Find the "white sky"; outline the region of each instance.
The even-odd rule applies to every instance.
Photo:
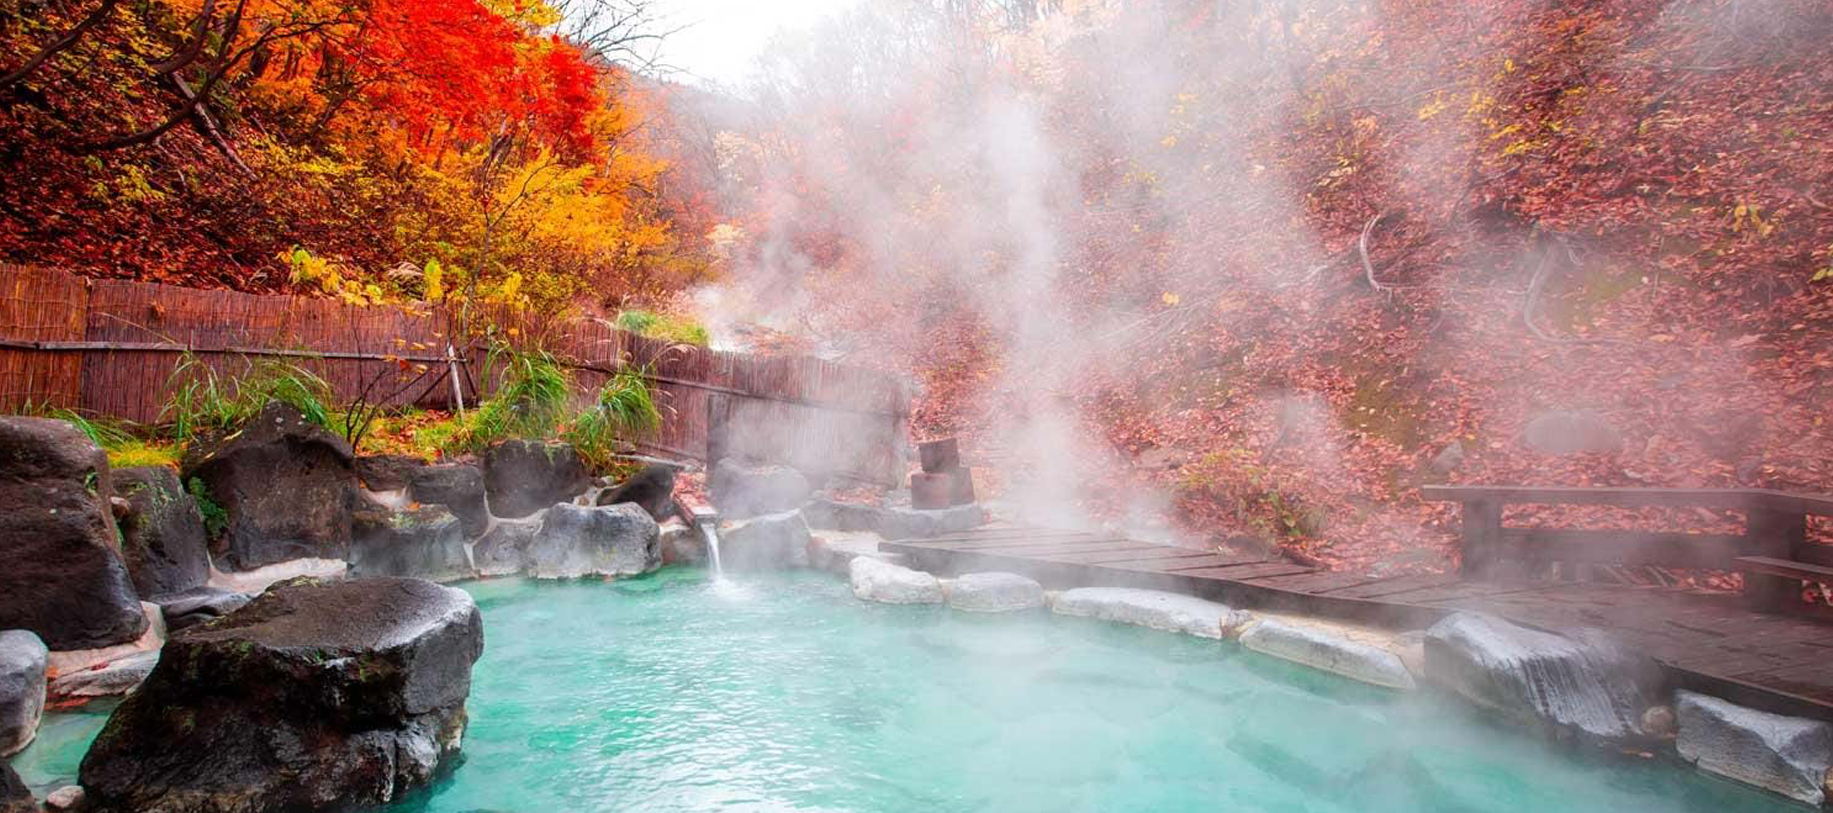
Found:
[[[662,46],[661,61],[699,78],[729,85],[738,85],[748,76],[753,62],[776,33],[785,28],[804,28],[823,17],[853,5],[860,0],[654,0],[656,9],[671,27],[688,26],[666,38]]]

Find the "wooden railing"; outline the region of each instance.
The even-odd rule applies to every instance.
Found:
[[[1833,582],[1833,546],[1809,545],[1806,535],[1808,516],[1833,516],[1833,497],[1754,489],[1598,488],[1497,486],[1425,486],[1421,492],[1428,501],[1459,502],[1462,506],[1462,573],[1478,579],[1494,576],[1503,562],[1639,565],[1743,572],[1746,596],[1752,605],[1772,612],[1798,604],[1802,581]],[[1745,516],[1745,530],[1739,534],[1684,533],[1552,528],[1513,528],[1503,525],[1504,508],[1513,504],[1594,505],[1634,508],[1701,508],[1740,512]]]

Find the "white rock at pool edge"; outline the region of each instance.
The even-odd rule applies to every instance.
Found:
[[[1681,756],[1702,770],[1765,789],[1818,807],[1824,800],[1823,780],[1833,759],[1833,725],[1818,721],[1772,714],[1739,706],[1721,699],[1683,690],[1678,693],[1676,707],[1679,731],[1676,746]]]
[[[1417,684],[1398,655],[1373,645],[1354,641],[1321,629],[1293,624],[1276,619],[1265,619],[1244,632],[1239,640],[1243,646],[1253,651],[1302,664],[1366,683],[1397,689],[1413,689]]]
[[[1051,610],[1057,614],[1093,618],[1209,638],[1219,639],[1248,619],[1246,614],[1221,604],[1190,596],[1160,591],[1128,588],[1089,587],[1067,590],[1057,596]]]
[[[943,593],[940,582],[931,574],[913,570],[868,557],[855,557],[849,564],[849,578],[854,595],[859,599],[895,604],[930,604],[943,602]]]
[[[947,591],[947,605],[954,609],[975,612],[1002,612],[1034,609],[1044,605],[1044,591],[1038,582],[1018,574],[1001,572],[967,573],[955,579]]]

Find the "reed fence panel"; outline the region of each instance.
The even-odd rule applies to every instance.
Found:
[[[281,359],[321,375],[342,402],[364,396],[394,406],[451,407],[453,399],[452,371],[467,405],[491,390],[484,349],[473,344],[455,349],[457,363],[447,363],[449,314],[439,308],[351,305],[325,298],[190,289],[145,282],[87,279],[54,269],[0,265],[0,411],[47,404],[143,423],[159,422],[174,367],[185,352],[221,374],[240,375],[265,359]],[[704,460],[708,454],[709,412],[720,408],[734,441],[731,451],[797,466],[811,474],[895,485],[904,477],[909,395],[903,380],[879,371],[806,357],[756,356],[664,342],[621,331],[601,320],[579,319],[557,325],[507,318],[574,368],[583,399],[619,370],[635,367],[647,376],[665,417],[660,431],[633,442],[651,452]]]

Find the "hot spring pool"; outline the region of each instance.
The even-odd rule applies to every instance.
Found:
[[[1217,642],[1053,615],[973,616],[935,607],[897,607],[857,602],[841,580],[815,573],[748,575],[717,585],[698,570],[672,569],[638,580],[553,584],[506,579],[468,584],[485,614],[486,653],[475,669],[464,763],[429,793],[391,809],[396,813],[550,813],[617,810],[1050,811],[1284,811],[1382,813],[1493,811],[1793,811],[1756,792],[1659,764],[1576,756],[1475,718],[1453,703],[1377,690]],[[14,761],[30,784],[68,780],[101,714],[49,718],[42,740]]]

